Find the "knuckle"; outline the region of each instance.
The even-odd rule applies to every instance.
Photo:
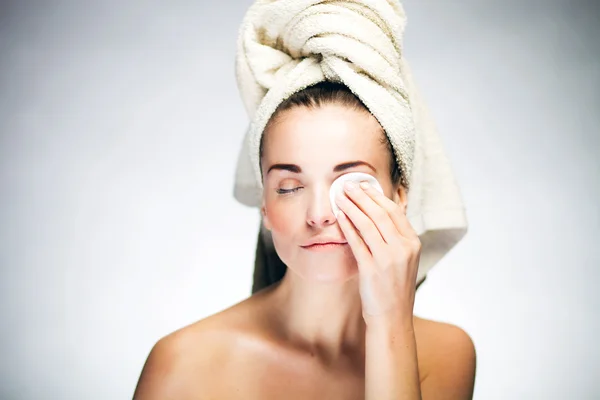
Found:
[[[402,242],[403,251],[408,255],[411,256],[415,254],[419,254],[422,246],[420,240],[410,239],[404,239]]]
[[[418,236],[416,238],[412,240],[413,246],[416,249],[420,250],[422,247],[422,243]]]

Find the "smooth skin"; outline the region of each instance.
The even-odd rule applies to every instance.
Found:
[[[262,162],[264,190],[262,210],[265,227],[270,230],[279,256],[289,268],[281,281],[224,310],[165,336],[154,345],[144,366],[134,395],[134,399],[379,399],[472,399],[477,357],[473,343],[466,332],[454,325],[419,318],[413,314],[416,276],[421,247],[419,240],[406,217],[407,194],[403,187],[394,187],[390,178],[388,151],[381,143],[381,128],[374,117],[368,113],[335,105],[326,105],[316,109],[297,107],[284,112],[268,130]],[[329,185],[339,176],[348,172],[365,172],[375,176],[384,190],[385,196],[371,188],[351,187],[337,202],[343,213],[334,216],[329,203]],[[347,243],[326,251],[313,251],[305,245],[318,238],[344,239]]]

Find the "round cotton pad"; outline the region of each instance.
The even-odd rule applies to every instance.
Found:
[[[340,176],[331,185],[329,194],[331,207],[336,217],[339,209],[335,201],[335,199],[338,193],[344,194],[344,185],[346,181],[353,181],[357,183],[357,184],[363,181],[367,181],[376,189],[383,194],[383,190],[378,181],[372,176],[366,173],[358,172],[352,172]]]

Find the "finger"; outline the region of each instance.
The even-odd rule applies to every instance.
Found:
[[[345,186],[345,190],[348,196],[352,201],[355,204],[373,221],[385,242],[394,246],[398,244],[398,237],[400,234],[398,229],[393,222],[387,210],[381,206],[368,194],[356,184],[349,186]]]
[[[343,211],[339,211],[337,215],[337,220],[342,232],[350,247],[357,262],[359,269],[362,273],[367,266],[372,264],[372,255],[367,246],[352,223],[344,213]]]
[[[401,235],[409,239],[417,239],[418,235],[410,223],[405,213],[404,207],[399,205],[373,187],[373,186],[366,182],[362,182],[360,186],[363,190],[370,198],[386,211],[394,225]]]
[[[347,197],[343,194],[341,194],[336,197],[336,202],[338,206],[345,214],[355,227],[358,232],[362,237],[364,241],[375,258],[378,258],[378,256],[386,254],[386,244],[378,229],[370,218],[361,210]]]

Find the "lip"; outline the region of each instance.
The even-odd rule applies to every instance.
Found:
[[[347,245],[347,241],[335,238],[326,237],[322,238],[317,238],[304,245],[300,246],[306,249],[315,250],[322,250],[333,249],[341,247]]]
[[[313,245],[332,244],[345,244],[348,242],[347,241],[333,237],[325,236],[321,236],[323,237],[317,237],[309,241],[305,244],[304,243],[303,247],[308,247]]]
[[[326,243],[317,243],[307,246],[302,246],[304,249],[312,251],[326,251],[338,249],[342,248],[348,244],[346,243],[337,243],[330,242]]]

